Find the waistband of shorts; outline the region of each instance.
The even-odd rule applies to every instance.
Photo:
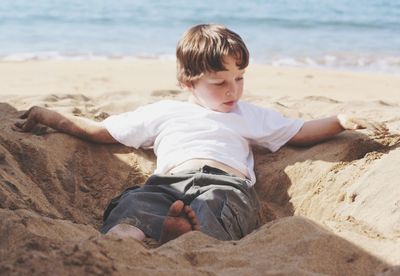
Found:
[[[213,166],[204,165],[204,166],[198,169],[193,169],[180,171],[173,173],[173,175],[182,174],[191,174],[202,173],[216,175],[221,175],[235,177],[239,177],[237,176],[229,173],[225,171],[218,168],[212,167]],[[246,179],[243,180],[247,180],[247,177]]]
[[[211,174],[222,175],[226,175],[228,176],[232,174],[230,174],[220,169],[206,165],[197,169],[194,169],[179,171],[172,174],[189,174],[202,173]]]

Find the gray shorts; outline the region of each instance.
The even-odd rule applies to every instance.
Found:
[[[102,233],[106,233],[117,224],[126,223],[135,226],[140,229],[149,237],[159,241],[163,222],[171,204],[177,200],[182,200],[186,205],[190,205],[196,214],[200,224],[200,231],[219,240],[237,240],[250,233],[259,226],[259,203],[253,187],[248,186],[248,180],[236,177],[213,167],[205,166],[198,170],[185,171],[172,175],[152,175],[142,187],[136,186],[129,188],[116,198],[112,199],[104,213],[104,223],[100,230]]]

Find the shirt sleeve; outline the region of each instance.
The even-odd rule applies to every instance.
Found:
[[[152,139],[153,136],[146,127],[146,121],[148,112],[148,108],[144,107],[140,107],[132,112],[128,112],[117,115],[113,115],[105,119],[102,124],[107,130],[113,138],[124,145],[136,148],[143,147],[149,147],[153,145],[154,139]]]
[[[282,114],[271,109],[253,106],[252,116],[256,118],[253,118],[253,126],[257,134],[254,140],[255,144],[268,148],[270,151],[275,152],[288,142],[294,135],[296,135],[303,125],[304,121],[300,119],[292,119],[284,117]]]

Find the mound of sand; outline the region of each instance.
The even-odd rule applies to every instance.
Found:
[[[45,128],[38,128],[35,133],[19,133],[12,131],[11,126],[28,105],[39,104],[59,111],[101,120],[109,114],[126,111],[143,104],[167,97],[180,100],[185,97],[177,90],[155,90],[150,94],[140,96],[126,91],[107,93],[94,97],[77,94],[50,94],[25,97],[9,97],[0,106],[0,275],[84,275],[88,274],[105,275],[215,275],[398,275],[400,271],[400,173],[398,166],[400,159],[400,131],[399,103],[383,101],[339,101],[332,98],[317,96],[297,98],[291,97],[263,97],[251,94],[246,99],[262,106],[273,107],[288,116],[309,119],[340,112],[349,112],[387,122],[393,134],[383,137],[373,137],[367,131],[345,132],[326,142],[307,148],[284,147],[275,154],[260,148],[255,148],[257,182],[256,187],[263,207],[261,213],[264,225],[240,241],[222,242],[198,232],[191,232],[161,246],[150,240],[143,244],[133,240],[100,235],[97,230],[101,224],[103,211],[110,199],[132,184],[141,183],[149,176],[154,168],[154,155],[151,151],[136,150],[119,145],[100,145],[85,142]]]

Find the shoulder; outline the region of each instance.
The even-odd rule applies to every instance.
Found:
[[[139,107],[134,111],[149,112],[155,112],[160,113],[168,111],[175,110],[178,108],[182,107],[184,103],[179,101],[171,100],[163,100],[151,103]]]
[[[298,123],[299,119],[295,119],[289,118],[285,116],[281,113],[271,108],[263,107],[244,101],[240,101],[238,105],[238,113],[248,121],[252,123],[260,124],[271,127],[275,127],[289,125],[293,123]]]
[[[236,112],[243,116],[248,116],[252,117],[254,116],[258,117],[263,116],[275,114],[278,114],[278,112],[270,108],[263,107],[255,105],[255,104],[244,101],[242,101],[242,100],[238,102],[238,104]]]
[[[115,121],[119,120],[120,121],[131,121],[131,122],[135,121],[137,122],[142,121],[144,122],[154,120],[164,116],[173,110],[177,110],[178,109],[176,105],[179,102],[168,100],[159,101],[138,106],[137,108],[131,109],[133,110],[117,114],[114,114],[103,121],[111,121],[111,120]]]
[[[168,107],[169,106],[174,106],[179,105],[180,102],[179,101],[171,100],[162,100],[158,101],[141,106],[144,108],[165,107],[164,106]]]

